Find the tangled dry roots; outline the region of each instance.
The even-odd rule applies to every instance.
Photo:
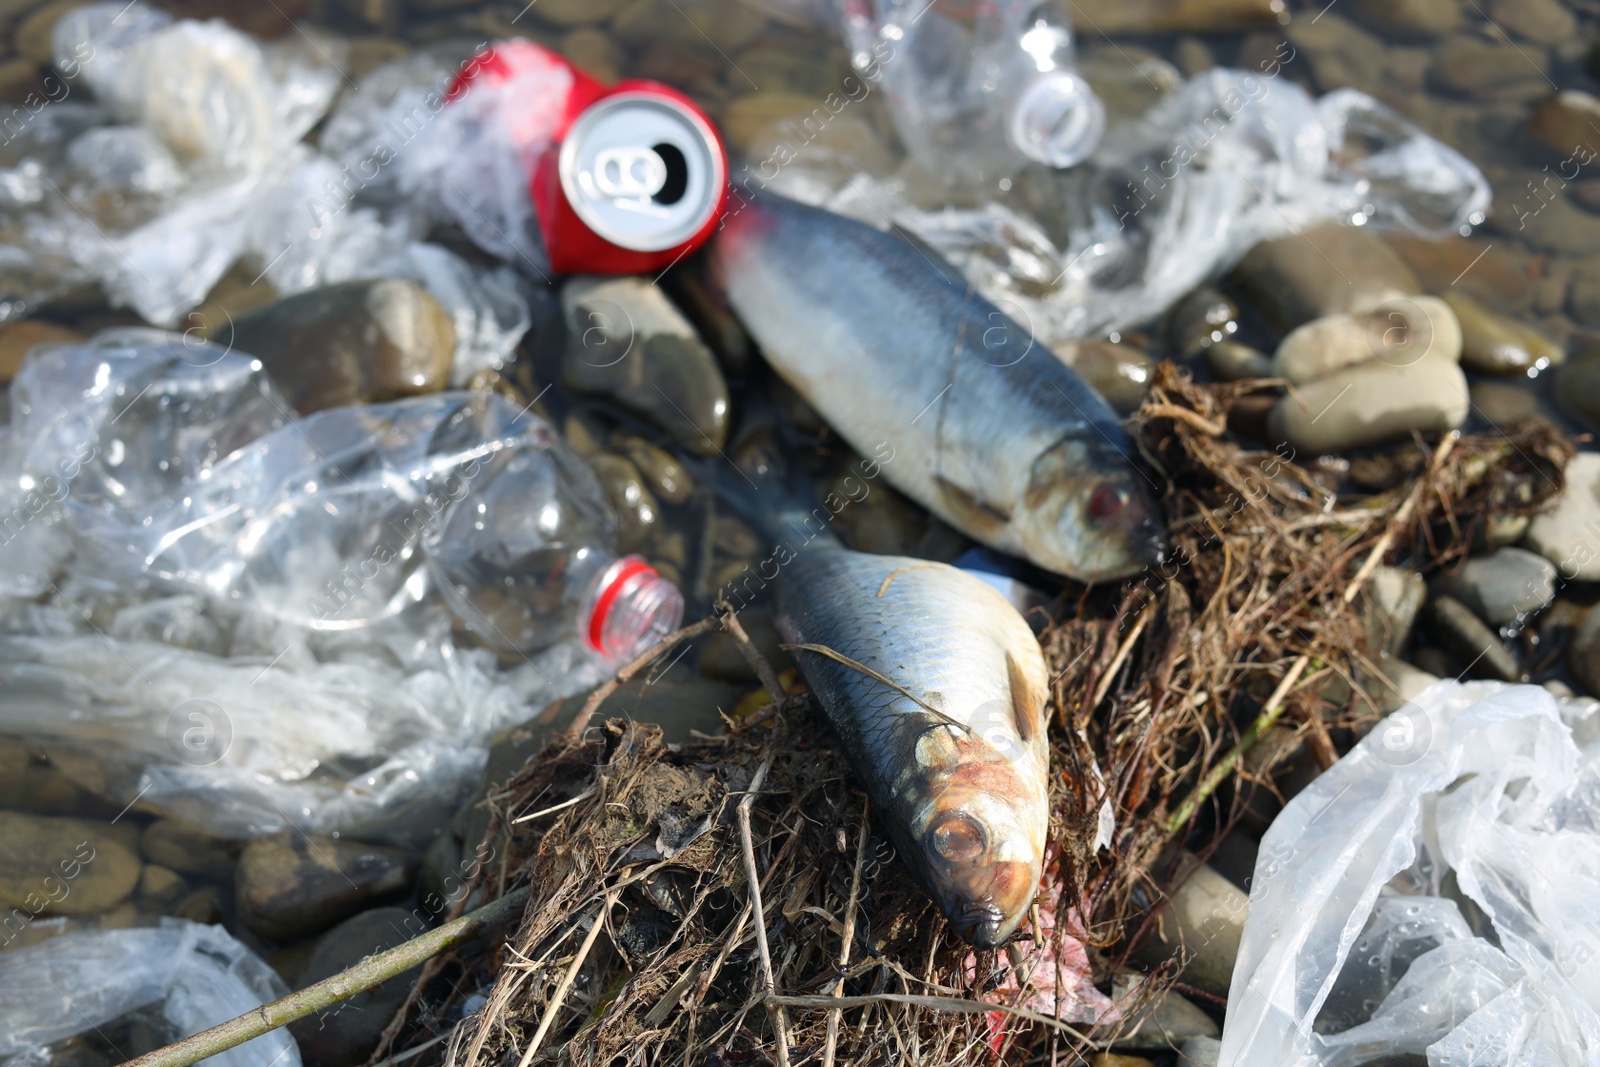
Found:
[[[448,1050],[452,1064],[792,1063],[825,1061],[832,1029],[836,1063],[915,1062],[929,1065],[1077,1059],[1104,1037],[995,1008],[1008,956],[953,944],[940,917],[865,819],[864,802],[817,709],[799,694],[764,724],[672,747],[651,728],[615,721],[547,747],[500,793],[514,818],[510,867],[534,892],[521,928],[493,961],[496,977],[488,1004],[454,1033]],[[1245,450],[1220,434],[1232,408],[1247,406],[1263,383],[1203,387],[1164,364],[1134,425],[1147,461],[1163,479],[1174,552],[1168,565],[1114,589],[1079,590],[1059,601],[1043,642],[1053,672],[1055,911],[1075,916],[1101,989],[1148,925],[1179,841],[1212,839],[1238,815],[1248,777],[1270,788],[1273,761],[1308,750],[1327,763],[1392,705],[1364,590],[1375,563],[1398,556],[1426,569],[1462,555],[1485,516],[1532,512],[1557,492],[1570,447],[1556,429],[1535,423],[1504,434],[1422,441],[1389,453],[1393,485],[1353,506],[1332,489],[1344,472],[1278,452]],[[1113,847],[1096,852],[1088,844],[1107,796],[1118,822]],[[1272,692],[1282,713],[1270,731],[1255,729]],[[748,865],[758,874],[762,915],[754,915]],[[1240,741],[1261,734],[1250,759],[1237,759]],[[740,831],[740,801],[748,812],[749,850]]]

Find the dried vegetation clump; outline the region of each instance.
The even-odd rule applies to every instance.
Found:
[[[1073,1062],[1109,1037],[1108,1028],[1049,1020],[1021,1008],[1012,966],[1030,959],[1031,946],[977,954],[952,940],[936,911],[878,835],[821,713],[802,692],[722,736],[667,746],[653,728],[613,721],[553,742],[494,797],[509,830],[511,883],[533,886],[523,923],[477,976],[494,979],[488,1002],[449,1036],[447,1059],[459,1067],[562,1061],[576,1064],[913,1063]],[[1134,426],[1154,482],[1164,485],[1173,552],[1167,565],[1115,588],[1072,588],[1057,601],[1042,639],[1053,674],[1054,858],[1045,905],[1071,919],[1052,928],[1064,959],[1071,928],[1102,991],[1149,928],[1181,846],[1215,842],[1272,781],[1274,764],[1295,757],[1330,763],[1394,703],[1367,590],[1377,564],[1398,559],[1425,570],[1460,557],[1488,516],[1532,512],[1558,493],[1570,446],[1555,428],[1531,423],[1509,433],[1419,441],[1388,454],[1388,487],[1364,497],[1338,491],[1348,473],[1289,453],[1245,449],[1221,432],[1263,384],[1199,385],[1163,364]],[[1106,799],[1117,817],[1112,847],[1091,848]],[[395,1047],[414,1046],[432,1036],[416,1024]]]

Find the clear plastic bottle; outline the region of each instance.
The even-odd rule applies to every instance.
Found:
[[[329,409],[267,434],[203,473],[177,506],[152,514],[129,549],[141,575],[208,591],[209,595],[322,631],[354,630],[436,604],[435,592],[480,640],[503,653],[527,655],[577,634],[595,651],[616,658],[630,657],[679,624],[684,606],[680,592],[637,556],[617,558],[614,518],[590,469],[543,420],[490,393],[447,393],[392,403]]]
[[[842,0],[843,29],[856,68],[865,78],[880,79],[903,143],[922,167],[950,185],[990,188],[1031,160],[1062,168],[1079,163],[1094,150],[1105,128],[1104,106],[1074,67],[1074,43],[1069,20],[1038,0]]]

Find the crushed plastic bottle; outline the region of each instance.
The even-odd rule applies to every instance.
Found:
[[[862,75],[880,80],[902,142],[924,169],[950,185],[990,188],[1031,160],[1055,167],[1070,167],[1090,156],[1105,129],[1105,107],[1074,67],[1074,42],[1069,20],[1054,17],[1042,0],[842,0],[842,21],[853,64]]]
[[[448,393],[378,405],[360,405],[319,412],[260,438],[199,474],[174,505],[149,509],[121,541],[122,557],[101,556],[106,578],[156,581],[250,607],[313,631],[346,631],[389,620],[427,603],[435,590],[482,642],[508,655],[528,655],[576,634],[605,656],[628,658],[671,631],[682,617],[682,594],[639,558],[616,556],[614,519],[593,474],[542,419],[491,393]]]
[[[122,542],[147,511],[172,506],[188,483],[238,447],[285,424],[294,412],[257,361],[189,336],[136,328],[107,330],[88,342],[48,347],[27,359],[10,388],[12,420],[0,437],[0,587],[0,594],[35,597],[51,588],[50,574],[76,546],[93,553],[100,544]]]
[[[1290,801],[1263,837],[1251,885],[1250,908],[1230,989],[1219,1067],[1344,1067],[1416,1056],[1437,1067],[1525,1067],[1594,1064],[1600,1053],[1600,938],[1593,921],[1592,889],[1600,873],[1600,701],[1556,698],[1541,686],[1439,682],[1378,724],[1353,750]]]
[[[973,207],[953,207],[897,176],[839,174],[819,152],[814,164],[806,150],[770,184],[778,191],[882,227],[888,219],[938,248],[986,295],[1048,344],[1133,328],[1149,322],[1198,285],[1230,268],[1256,243],[1333,220],[1439,238],[1482,223],[1491,198],[1487,180],[1471,162],[1366,94],[1345,88],[1315,100],[1294,82],[1249,71],[1219,68],[1199,76],[1153,106],[1140,120],[1111,128],[1091,158],[1073,170],[1042,175],[1028,215],[1014,197],[993,199]]]
[[[0,1062],[20,1067],[52,1063],[50,1044],[107,1024],[144,1007],[154,1009],[145,1016],[159,1042],[190,1036],[286,995],[289,990],[273,969],[219,926],[167,918],[156,928],[81,931],[54,937],[39,944],[0,955]],[[205,1060],[214,1067],[299,1067],[302,1059],[288,1030],[277,1029]]]

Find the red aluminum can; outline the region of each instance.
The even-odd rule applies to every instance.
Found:
[[[451,84],[445,98],[453,100],[475,83],[508,81],[532,64],[559,65],[571,72],[571,88],[565,100],[528,101],[530,107],[560,107],[552,138],[535,147],[529,178],[529,193],[551,266],[557,273],[636,274],[661,270],[703,245],[714,231],[726,204],[729,165],[725,147],[709,118],[687,96],[663,84],[645,80],[623,81],[610,90],[550,50],[521,39],[498,43],[466,65]]]

